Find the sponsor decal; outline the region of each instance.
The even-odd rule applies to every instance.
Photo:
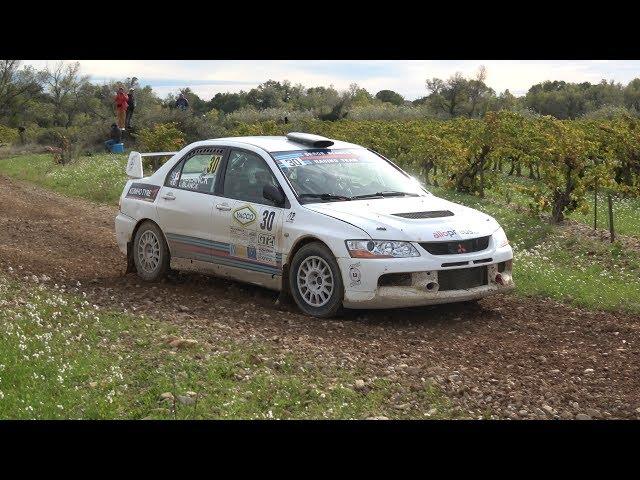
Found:
[[[156,198],[160,188],[160,186],[156,185],[137,183],[133,183],[130,187],[127,193],[126,198],[130,198],[137,199],[150,202],[154,202]]]
[[[282,214],[280,210],[260,207],[255,209],[252,205],[247,204],[233,210],[230,228],[230,240],[235,246],[229,254],[234,257],[243,258],[276,267],[281,269],[282,261],[281,255],[278,251],[278,242],[276,232],[278,221]]]
[[[360,263],[358,263],[350,265],[349,270],[350,285],[351,287],[356,286],[361,284],[361,272],[358,267],[360,266]]]
[[[292,212],[288,213],[286,221],[288,223],[293,223],[295,218],[296,213],[295,212]]]
[[[254,247],[254,254],[257,255],[257,260],[263,263],[270,264],[275,264],[277,263],[276,259],[272,250],[265,250],[260,247],[257,251]]]
[[[206,173],[201,173],[196,176],[186,177],[184,175],[180,177],[179,184],[179,188],[196,191],[203,191],[202,188],[204,186],[206,191],[210,191],[210,186],[209,181],[213,182],[215,175],[210,174]]]
[[[233,244],[231,244],[230,249],[230,254],[233,256],[242,257],[246,258],[247,256],[247,247],[243,245]]]
[[[346,149],[342,150],[332,150],[320,149],[318,150],[313,150],[278,152],[273,154],[275,159],[279,166],[286,169],[305,165],[322,164],[357,163],[363,163],[369,160],[360,156],[358,151]]]
[[[476,235],[480,233],[478,232],[473,230],[467,229],[457,232],[461,235]]]
[[[238,208],[234,210],[232,215],[235,220],[242,225],[246,226],[254,222],[257,218],[257,214],[253,208],[249,205],[245,205],[245,206]]]
[[[271,275],[276,275],[281,274],[282,264],[282,259],[279,253],[275,253],[275,261],[268,264],[252,258],[255,247],[238,244],[230,244],[221,242],[217,242],[206,239],[175,234],[167,233],[166,235],[172,252],[176,257],[199,260],[212,263],[236,267],[248,270]],[[256,249],[256,258],[260,252]]]
[[[262,233],[258,234],[258,245],[269,247],[274,247],[275,245],[275,235],[265,234]]]
[[[235,244],[246,245],[256,244],[256,232],[253,230],[245,229],[241,227],[231,226],[230,229],[230,238]]]
[[[433,232],[433,237],[436,238],[440,238],[453,237],[457,235],[456,231],[454,230],[451,230],[447,231],[439,231]]]
[[[213,155],[211,159],[207,168],[207,173],[211,174],[216,172],[222,158],[222,155]]]
[[[171,174],[169,181],[169,185],[173,187],[177,187],[179,184],[180,172],[181,174],[180,169],[174,170]]]

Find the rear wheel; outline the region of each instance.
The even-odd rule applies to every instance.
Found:
[[[299,308],[305,313],[315,317],[326,318],[336,315],[340,310],[342,306],[344,291],[340,269],[332,253],[326,246],[319,242],[314,242],[304,246],[295,254],[289,270],[289,284],[292,295]]]
[[[146,221],[140,226],[135,235],[133,249],[133,257],[138,276],[147,281],[158,281],[167,275],[169,264],[169,251],[160,228],[154,222]]]

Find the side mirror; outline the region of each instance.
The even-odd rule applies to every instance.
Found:
[[[284,206],[285,200],[285,196],[281,189],[277,187],[270,184],[268,184],[263,187],[263,197],[268,200],[272,201],[275,205],[279,207]]]

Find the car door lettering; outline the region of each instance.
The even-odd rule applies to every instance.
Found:
[[[259,227],[263,230],[267,229],[265,230],[271,231],[273,227],[273,224],[276,212],[271,210],[264,210],[262,216],[263,214],[262,221]]]

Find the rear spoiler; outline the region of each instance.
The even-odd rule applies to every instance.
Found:
[[[179,152],[161,152],[141,153],[136,151],[132,151],[129,155],[127,164],[126,169],[126,173],[128,177],[136,179],[144,176],[143,172],[142,157],[149,156],[172,156]]]

